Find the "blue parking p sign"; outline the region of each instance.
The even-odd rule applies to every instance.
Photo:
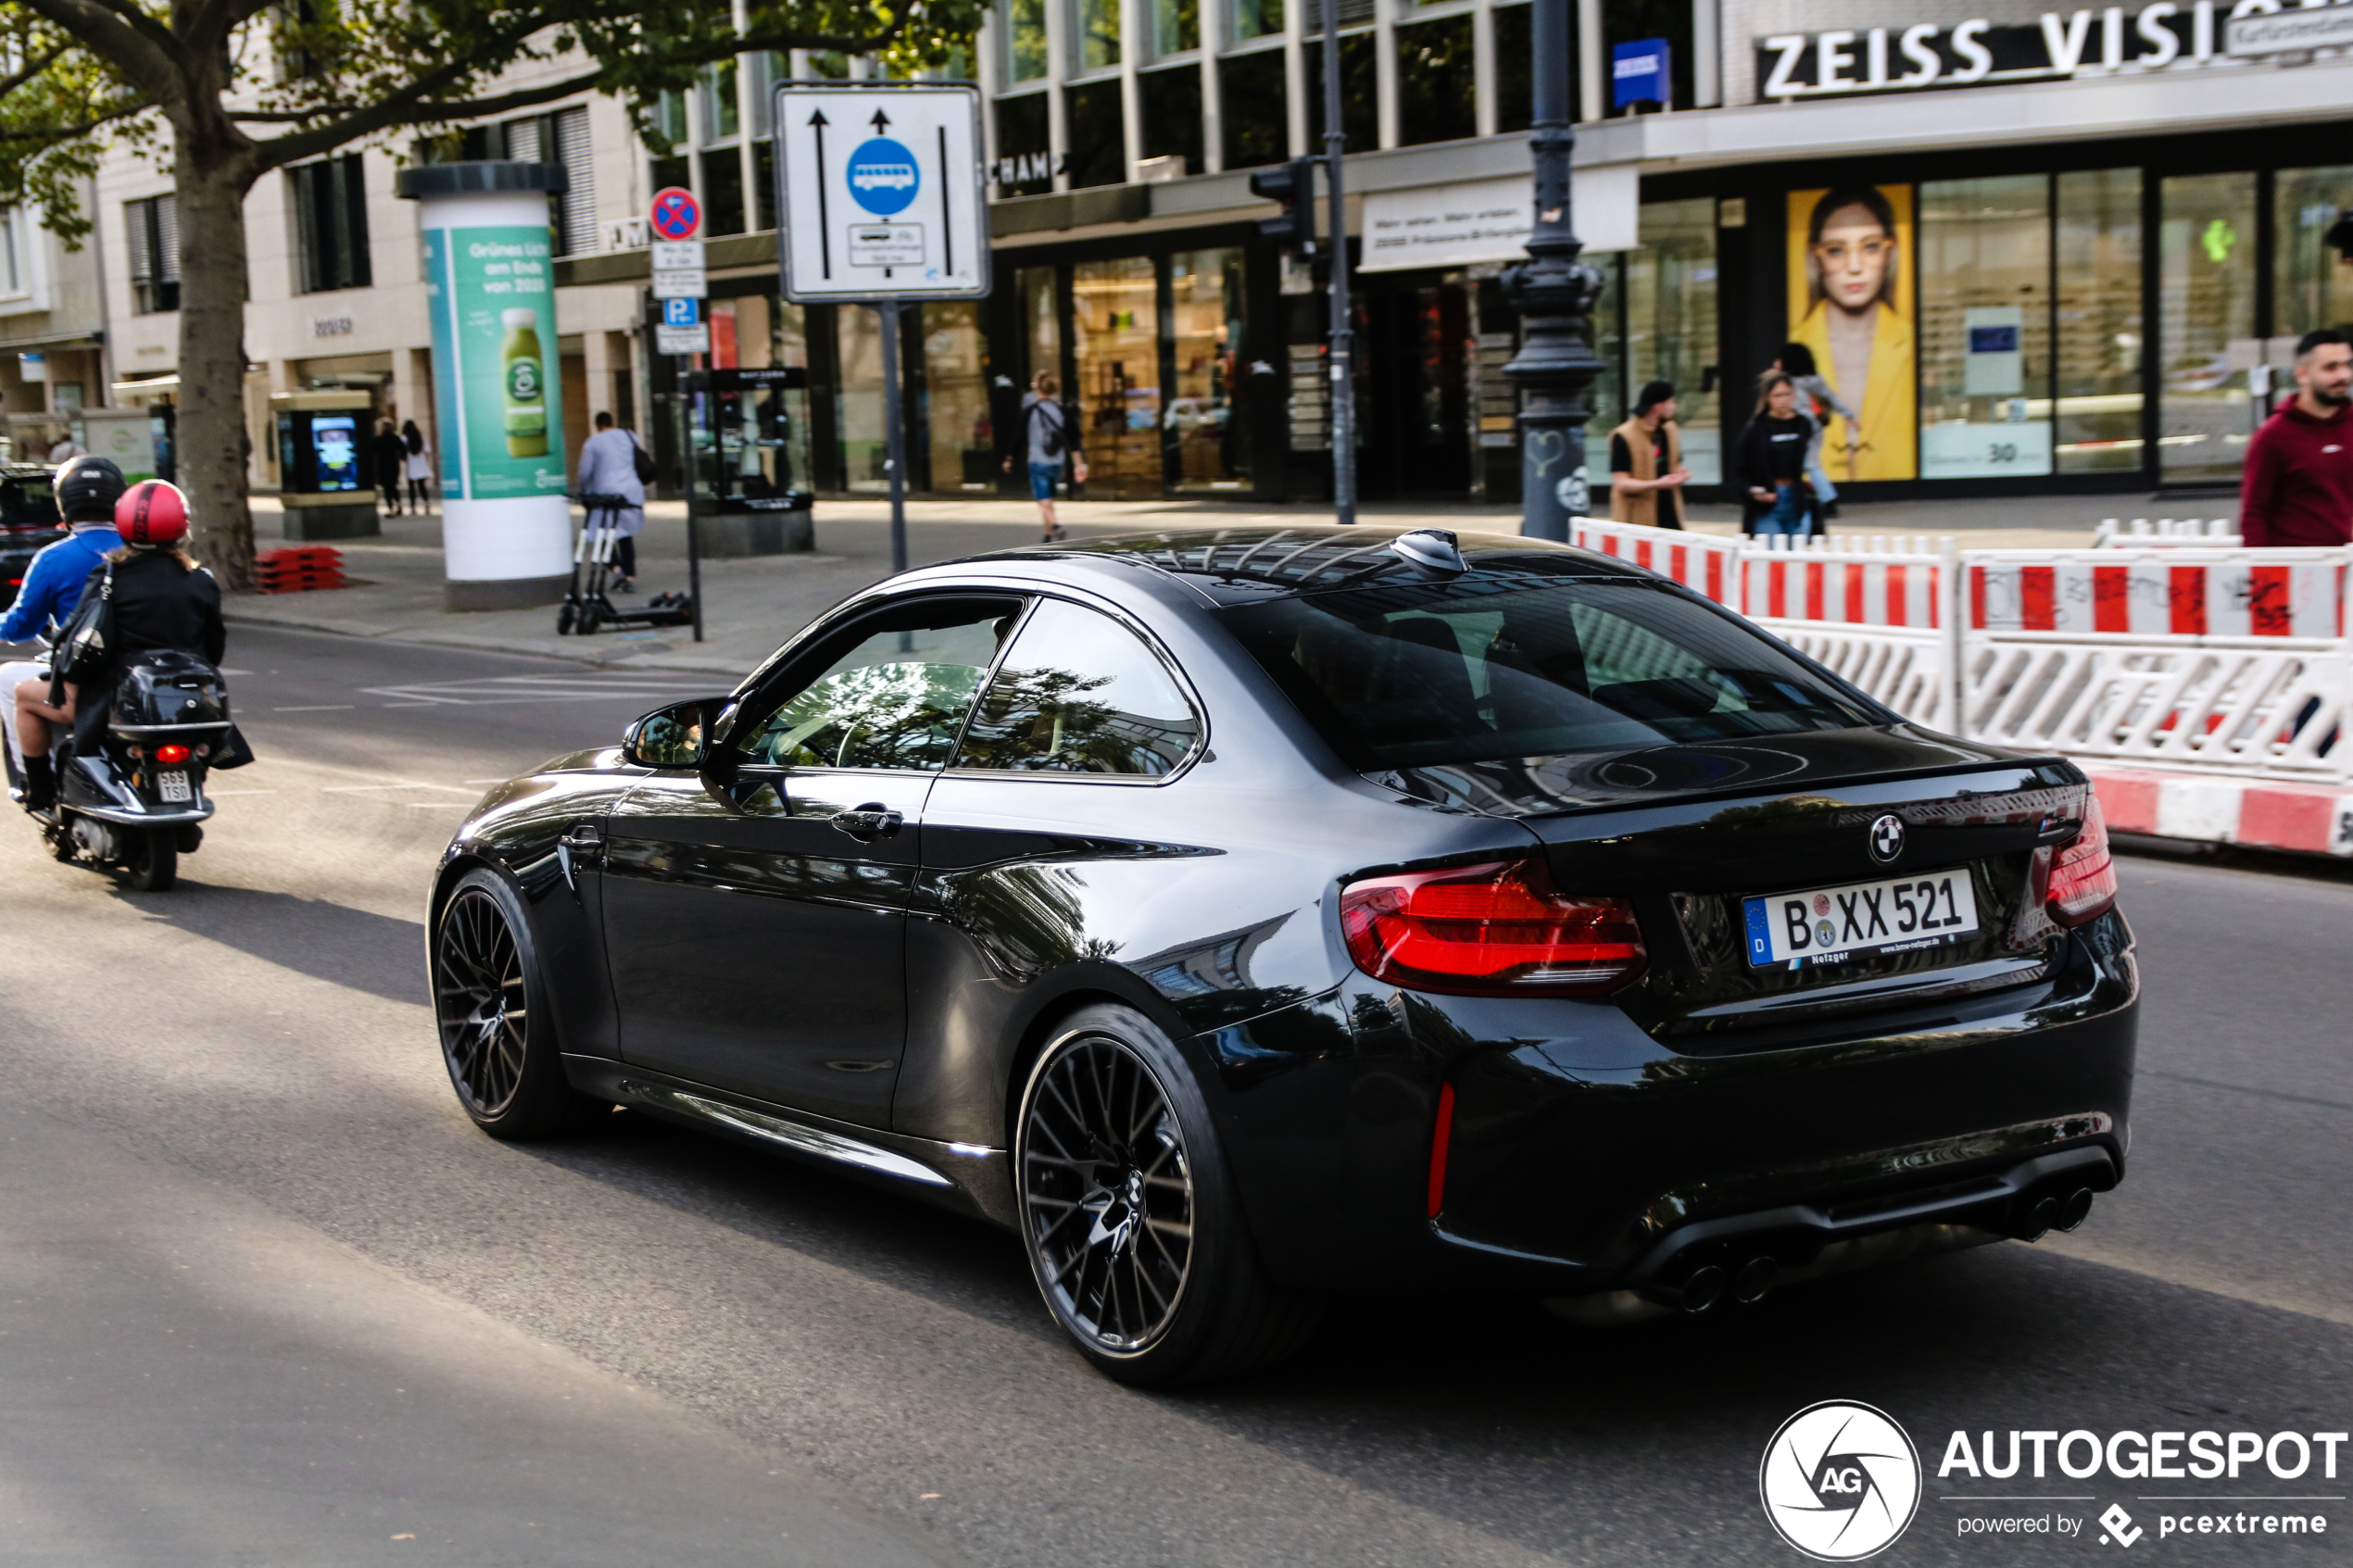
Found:
[[[1615,45],[1613,52],[1613,104],[1619,108],[1643,102],[1666,105],[1670,101],[1670,48],[1667,40],[1654,39]]]
[[[674,327],[694,326],[699,322],[699,299],[688,298],[669,298],[662,300],[662,325]]]

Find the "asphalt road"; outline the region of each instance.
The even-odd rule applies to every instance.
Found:
[[[1795,1563],[1759,1510],[1756,1466],[1776,1427],[1818,1399],[1866,1399],[1902,1421],[1931,1468],[1919,1518],[1881,1562],[2006,1563],[2112,1552],[2097,1536],[1960,1537],[1965,1513],[2158,1512],[2143,1494],[2344,1496],[2340,1479],[2014,1484],[2086,1499],[2012,1505],[1944,1499],[2010,1489],[1933,1474],[1953,1430],[2344,1430],[2353,1425],[2353,1054],[2344,979],[2353,887],[2341,881],[2137,859],[2124,871],[2147,987],[2131,1180],[2079,1232],[1789,1288],[1749,1312],[1600,1331],[1568,1326],[1525,1302],[1347,1300],[1306,1355],[1258,1382],[1170,1397],[1107,1384],[1058,1343],[1010,1237],[880,1191],[623,1114],[585,1142],[509,1148],[477,1135],[452,1103],[422,997],[421,899],[433,856],[483,781],[614,734],[628,717],[698,684],[393,645],[239,630],[228,662],[259,764],[220,781],[221,813],[174,893],[145,897],[46,858],[27,823],[0,820],[0,874],[21,979],[0,1004],[0,1560],[83,1564],[950,1562],[978,1565]],[[2296,1562],[2343,1560],[2353,1508],[2320,1500],[2330,1536],[2140,1538],[2133,1556]]]

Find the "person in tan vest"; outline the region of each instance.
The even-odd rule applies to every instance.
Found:
[[[1611,513],[1612,521],[1680,530],[1683,525],[1679,491],[1691,476],[1680,457],[1679,427],[1674,423],[1675,390],[1667,381],[1652,381],[1643,387],[1630,418],[1612,432],[1610,439]]]

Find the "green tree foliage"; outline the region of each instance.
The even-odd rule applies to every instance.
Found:
[[[801,48],[877,56],[900,73],[947,64],[968,45],[983,14],[980,0],[751,0],[739,17],[722,0],[0,0],[0,202],[26,202],[69,245],[90,231],[82,194],[99,159],[113,144],[142,148],[174,169],[181,231],[181,458],[206,557],[229,587],[252,585],[252,529],[244,496],[243,373],[244,197],[266,173],[347,147],[519,111],[593,89],[622,95],[649,143],[667,150],[652,113],[661,93],[688,88],[703,67],[742,52]]]

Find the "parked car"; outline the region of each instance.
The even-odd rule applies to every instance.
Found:
[[[1927,733],[1705,598],[1615,558],[1519,538],[1256,526],[1019,549],[898,575],[821,617],[732,691],[646,715],[613,746],[562,757],[493,791],[456,831],[432,885],[429,945],[442,1044],[460,1103],[493,1136],[544,1136],[621,1105],[818,1160],[1016,1231],[1049,1309],[1081,1353],[1112,1376],[1148,1385],[1230,1374],[1267,1362],[1311,1333],[1319,1300],[1373,1291],[1524,1291],[1586,1319],[1730,1307],[1789,1279],[1907,1252],[2071,1227],[2123,1173],[2138,983],[2098,806],[2075,766]]]

